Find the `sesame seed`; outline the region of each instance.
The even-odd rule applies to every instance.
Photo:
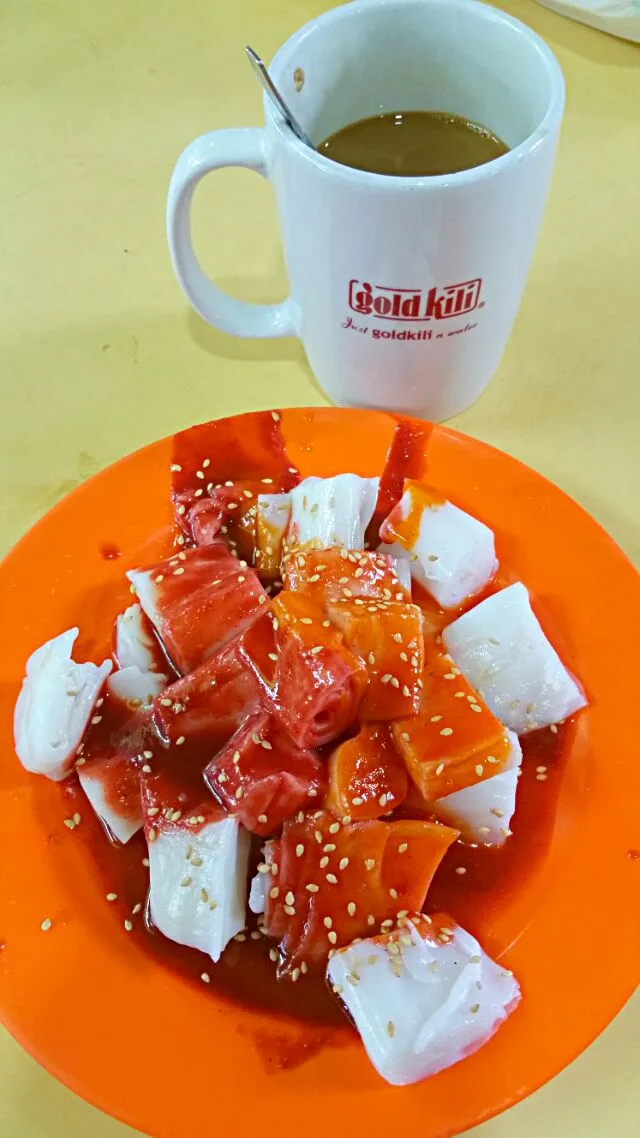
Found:
[[[546,781],[548,776],[545,774],[540,773],[542,774],[536,774],[536,780],[539,781]]]
[[[375,867],[376,863],[375,859],[370,859],[370,858],[365,860],[365,867],[367,871],[371,871]]]
[[[199,856],[193,856],[190,861],[191,865],[196,868],[202,866],[204,860]]]
[[[553,734],[557,734],[558,733],[558,729],[557,725],[553,724],[550,725],[550,730]]]
[[[185,736],[181,734],[176,740],[176,746],[180,746],[184,744],[186,740]]]
[[[68,829],[72,830],[75,828],[75,824],[72,818],[64,818],[63,823]]]
[[[235,764],[239,763],[240,759],[240,752],[236,751],[233,756],[232,762]]]
[[[208,904],[209,898],[208,892],[205,888],[201,888],[200,893],[200,899],[203,903]]]
[[[384,684],[388,684],[391,680],[392,679],[391,674],[387,673],[388,674],[384,674],[381,678],[381,683]]]
[[[292,970],[291,979],[293,983],[297,982],[301,974],[301,970],[298,966]]]
[[[114,892],[111,892],[106,894],[106,900],[110,902],[115,902],[118,898],[118,894]]]
[[[163,574],[160,574],[155,577],[155,583],[160,583],[162,582],[164,578]]]
[[[389,894],[393,899],[397,899],[398,897],[398,891],[394,888],[393,887],[389,889]]]
[[[455,868],[457,869],[455,870],[456,874],[462,875],[466,874],[467,871],[465,867],[461,866]]]
[[[455,674],[451,672],[447,672],[449,673],[445,673],[443,678],[447,680],[450,680],[455,679]]]
[[[269,951],[269,957],[273,962],[277,962],[278,958],[278,954],[276,949],[272,947]]]
[[[125,919],[123,923],[125,931],[130,932],[133,930],[133,924],[129,919]]]
[[[172,700],[168,698],[164,697],[166,698],[161,698],[160,703],[163,706],[171,706],[172,702]]]
[[[498,764],[498,759],[494,756],[490,755],[486,757],[486,761],[490,764]]]
[[[408,848],[408,843],[404,842],[406,843],[401,843],[398,847],[398,852],[399,854],[403,854]]]
[[[210,976],[207,972],[203,972],[200,977],[202,982],[209,984],[210,982]]]
[[[339,870],[343,870],[348,866],[349,862],[349,858],[348,857],[344,857],[340,860],[339,865]]]
[[[329,833],[333,834],[338,832],[340,828],[340,823],[338,822],[334,822],[336,823],[332,823],[329,827]]]
[[[441,721],[442,717],[441,715],[430,716],[430,722],[435,723]]]
[[[330,874],[326,874],[326,879],[328,883],[333,884],[338,884],[338,880],[334,873],[328,873]]]
[[[274,886],[269,890],[269,895],[271,899],[275,899],[279,896],[280,890],[278,886]]]
[[[99,724],[102,720],[102,716],[98,715],[92,717],[91,722],[94,726],[95,725]]]
[[[337,934],[334,930],[328,931],[327,937],[331,944],[337,944]]]
[[[403,741],[407,742],[410,741],[410,734],[405,731],[401,733],[400,737]]]
[[[400,684],[398,678],[395,676],[391,676],[390,682],[393,687],[395,688],[399,688]]]
[[[174,810],[170,818],[171,821],[174,822],[178,821],[182,816],[182,810]]]
[[[352,799],[352,806],[358,806],[362,805],[364,801],[362,797],[357,796]]]
[[[321,868],[325,868],[328,866],[329,862],[329,857],[325,855],[320,859],[319,866]]]
[[[356,906],[354,902],[349,902],[347,906],[347,911],[350,916],[354,916],[356,912]]]
[[[192,878],[189,876],[187,876],[182,879],[180,883],[181,887],[188,887],[190,886],[192,882]]]
[[[238,583],[242,583],[245,582],[246,578],[244,575],[239,575],[237,578]]]
[[[160,808],[158,807],[150,807],[147,812],[149,817],[154,817],[160,812]]]
[[[237,788],[235,792],[235,796],[236,800],[240,800],[243,796],[244,794],[244,790],[242,786],[241,786]]]
[[[284,904],[284,912],[289,916],[295,916],[296,911],[293,905]]]
[[[341,820],[343,826],[347,826],[350,825],[351,821],[351,816],[349,815],[344,815]]]
[[[315,655],[322,651],[323,646],[321,645],[317,645],[310,649],[310,654]]]
[[[400,654],[400,659],[404,662],[408,662],[408,656],[406,652],[402,651]]]
[[[367,918],[367,925],[372,927],[375,923],[375,918],[373,914],[369,914]]]
[[[484,768],[481,764],[477,764],[475,767],[475,772],[478,777],[482,776],[484,772]]]
[[[246,937],[244,933],[239,933],[234,936],[234,940],[242,943],[246,941]]]
[[[223,771],[218,775],[218,780],[219,784],[223,784],[227,782],[228,780],[228,775]]]
[[[279,869],[278,863],[274,862],[272,862],[270,869],[271,875],[275,877],[278,873]]]
[[[409,697],[411,693],[407,685],[403,685],[402,689],[402,693],[404,697]]]
[[[396,633],[394,634],[393,635],[393,640],[398,643],[402,643],[402,636],[400,633]]]
[[[317,582],[320,578],[320,574],[316,573],[312,575],[308,578],[309,583],[313,583]]]
[[[311,893],[315,893],[319,891],[319,886],[314,883],[308,883],[305,887],[307,891]]]
[[[482,826],[478,828],[478,832],[481,834],[486,834],[490,833],[490,827],[484,826]]]
[[[155,829],[151,828],[149,831],[148,836],[148,841],[153,843],[156,839],[156,833]]]
[[[477,713],[481,713],[482,709],[477,703],[470,703],[469,706],[471,710]]]
[[[479,1010],[480,1006],[477,1002],[476,1004],[471,1005],[470,1009],[469,1009],[472,1014],[476,1014]]]
[[[536,772],[539,773],[546,773],[548,768],[544,765],[540,765],[536,767]]]

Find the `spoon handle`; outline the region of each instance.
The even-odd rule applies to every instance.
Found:
[[[264,89],[278,108],[286,123],[301,141],[312,149],[315,149],[312,142],[302,129],[282,98],[279,92],[273,83],[262,60],[252,48],[247,45],[245,51],[250,62]]]

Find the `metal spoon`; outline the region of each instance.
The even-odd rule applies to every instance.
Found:
[[[281,113],[286,123],[302,143],[315,150],[314,145],[298,123],[271,79],[265,65],[260,57],[250,46],[246,46],[245,51],[249,60],[265,91]]]

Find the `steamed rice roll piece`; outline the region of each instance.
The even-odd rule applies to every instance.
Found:
[[[256,573],[231,553],[223,541],[214,540],[211,544],[181,552],[147,567],[131,571],[126,574],[136,590],[141,607],[157,631],[169,657],[179,672],[184,674],[193,670],[210,658],[249,623],[268,599]]]
[[[520,1002],[520,987],[512,974],[491,960],[471,935],[441,913],[431,919],[418,915],[403,922],[404,927],[389,934],[365,940],[336,952],[328,962],[327,977],[359,1031],[369,1058],[380,1075],[392,1085],[406,1085],[425,1079],[467,1057],[486,1043]]]
[[[410,776],[424,801],[431,802],[492,778],[506,768],[511,756],[511,745],[504,726],[467,682],[449,656],[441,652],[428,657],[427,666],[423,674],[422,703],[419,714],[395,720],[391,725],[394,742],[405,763]]]
[[[291,513],[291,497],[289,493],[279,493],[275,494],[259,494],[256,503],[257,509],[255,523],[256,568],[262,579],[273,580],[279,576],[285,537],[289,525]]]
[[[448,626],[443,633],[443,640],[447,650],[472,686],[477,689],[496,716],[511,730],[519,734],[558,723],[587,705],[585,696],[546,637],[531,607],[528,592],[523,584],[516,583],[492,595]]]
[[[158,666],[160,649],[148,626],[147,621],[139,604],[134,603],[116,617],[115,644],[115,656],[120,669],[134,667],[143,672],[162,672]]]
[[[152,732],[147,712],[154,699],[164,688],[166,677],[130,666],[113,673],[106,681],[104,702],[100,709],[99,722],[91,724],[82,747],[82,756],[78,761],[78,775],[81,786],[95,812],[110,836],[124,845],[142,826],[139,766],[143,762]]]
[[[150,917],[156,928],[169,939],[205,953],[216,963],[229,941],[246,926],[246,882],[250,841],[249,835],[234,817],[225,817],[220,814],[219,818],[199,826],[161,823],[159,829],[147,827],[150,882],[149,899]]]
[[[278,867],[266,897],[264,926],[267,935],[279,941],[279,976],[325,968],[331,949],[351,944],[357,937],[366,937],[391,928],[399,914],[421,910],[434,876],[447,850],[458,837],[458,830],[427,820],[400,819],[393,821],[374,820],[339,823],[329,811],[321,810],[285,822],[280,840],[269,840],[265,846],[265,865]]]
[[[367,612],[371,605],[378,603],[411,601],[411,586],[407,563],[405,572],[399,560],[380,552],[342,549],[311,549],[295,550],[286,556],[283,563],[283,581],[286,589],[304,594],[326,608],[334,602],[349,600],[360,606],[362,602],[368,602]]]
[[[74,663],[71,653],[80,630],[72,628],[47,642],[35,651],[27,660],[26,673],[14,712],[14,736],[16,753],[26,770],[44,775],[55,781],[63,780],[72,769],[77,751],[100,695],[104,683],[113,668],[110,659],[97,666],[93,663]]]
[[[365,665],[347,646],[341,633],[326,617],[324,611],[304,594],[283,590],[272,602],[270,608],[247,629],[240,640],[240,652],[261,687],[264,707],[276,717],[293,742],[303,749],[314,749],[330,742],[344,731],[354,720],[368,679]]]
[[[409,560],[411,575],[444,608],[456,607],[483,588],[494,575],[498,566],[495,553],[494,535],[488,527],[443,498],[426,485],[407,480],[402,498],[381,525],[380,536],[388,551],[394,555]]]
[[[289,546],[303,546],[309,544],[318,548],[342,547],[353,550],[363,550],[366,530],[375,510],[379,483],[379,478],[363,478],[354,474],[343,474],[328,478],[308,477],[291,491],[291,517],[287,541]]]
[[[266,836],[278,829],[285,820],[309,805],[312,799],[320,799],[325,783],[324,765],[315,751],[296,747],[275,717],[259,707],[250,713],[230,739],[205,768],[204,778],[216,799],[230,812],[234,813],[248,831]]]
[[[266,905],[267,885],[271,883],[271,875],[267,872],[257,872],[251,880],[249,896],[249,908],[252,913],[259,915],[264,913]],[[266,864],[263,868],[267,869]]]
[[[522,752],[517,735],[509,731],[510,754],[507,762],[499,774],[430,803],[432,811],[439,820],[460,830],[461,841],[480,845],[501,846],[510,835],[510,824],[515,810],[517,789],[522,758]]]

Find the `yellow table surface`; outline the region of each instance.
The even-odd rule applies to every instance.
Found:
[[[126,452],[201,419],[272,405],[320,404],[324,400],[295,341],[250,342],[230,339],[212,330],[189,311],[170,270],[164,235],[165,192],[173,162],[189,139],[211,128],[259,123],[260,95],[242,54],[247,41],[269,56],[298,26],[321,11],[323,0],[154,0],[3,0],[0,23],[1,160],[0,165],[0,354],[3,398],[0,422],[0,535],[5,549],[64,493]],[[571,494],[607,528],[631,558],[640,561],[637,451],[640,417],[638,238],[640,223],[640,49],[564,19],[528,0],[510,0],[503,5],[542,34],[560,58],[568,85],[568,106],[558,163],[530,281],[506,355],[488,391],[455,425],[533,465]],[[471,1132],[477,1138],[639,1138],[640,1084],[636,1054],[640,1030],[640,1000],[637,996],[596,1043],[566,1071],[525,1102]],[[250,300],[279,300],[285,289],[271,189],[247,172],[227,172],[207,180],[196,200],[195,236],[205,264],[225,287]],[[88,1106],[53,1080],[3,1034],[0,1038],[0,1135],[7,1138],[121,1138],[135,1133]]]

